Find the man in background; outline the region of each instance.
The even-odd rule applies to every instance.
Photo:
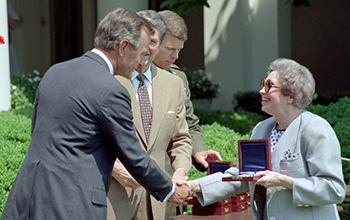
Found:
[[[183,80],[186,95],[185,99],[186,113],[186,120],[189,127],[189,131],[192,142],[193,149],[192,154],[192,162],[198,170],[205,171],[208,166],[208,161],[213,160],[222,160],[220,155],[218,152],[211,150],[206,150],[206,147],[200,127],[198,126],[199,120],[197,116],[193,112],[193,105],[190,98],[191,95],[186,75],[178,66],[174,65],[174,63],[179,57],[180,50],[184,47],[184,44],[188,37],[187,32],[187,27],[183,18],[174,12],[167,10],[158,12],[164,20],[167,28],[165,36],[158,53],[153,62],[158,67],[166,70],[179,77]]]
[[[40,84],[37,91],[32,121],[32,135],[31,142],[24,161],[13,185],[1,218],[3,220],[11,220],[32,219],[36,220],[57,219],[63,220],[72,219],[106,219],[107,213],[107,205],[106,198],[111,179],[112,167],[117,157],[131,175],[158,200],[180,203],[189,195],[188,187],[179,187],[174,184],[140,146],[139,141],[135,134],[129,93],[112,75],[119,75],[130,78],[132,72],[149,54],[148,46],[150,42],[148,24],[133,12],[120,8],[111,12],[100,22],[95,35],[95,48],[78,58],[54,65],[47,71]]]
[[[131,97],[131,103],[137,135],[139,139],[142,149],[150,155],[165,172],[166,163],[172,168],[167,173],[174,181],[182,179],[186,179],[191,167],[191,159],[192,147],[185,116],[184,95],[183,83],[181,79],[164,70],[157,68],[152,62],[158,52],[166,30],[165,24],[161,16],[156,12],[152,10],[147,10],[136,13],[146,20],[152,27],[154,32],[151,36],[151,42],[149,46],[150,56],[148,62],[144,64],[140,64],[132,74],[131,80],[119,76],[115,76],[128,91]],[[108,220],[129,220],[134,219],[153,220],[163,220],[169,216],[165,216],[166,210],[166,204],[159,202],[150,196],[130,174],[125,169],[121,163],[117,159],[112,174],[113,178],[108,196]],[[147,101],[150,106],[151,114],[144,112],[143,107]],[[142,86],[144,86],[147,100],[143,96]],[[150,115],[150,119],[146,122],[144,118]],[[174,211],[175,215],[175,207],[171,206]]]

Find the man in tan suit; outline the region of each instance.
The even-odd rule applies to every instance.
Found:
[[[137,13],[142,17],[149,21],[155,32],[151,36],[150,53],[149,62],[144,65],[140,65],[137,71],[133,72],[131,80],[121,77],[117,77],[120,82],[128,91],[131,97],[132,108],[137,135],[140,141],[141,146],[157,163],[162,170],[165,171],[166,158],[169,157],[171,169],[168,173],[172,178],[174,182],[181,179],[186,179],[191,167],[191,159],[192,147],[186,120],[186,111],[184,103],[185,96],[183,84],[181,79],[153,65],[152,62],[158,51],[166,29],[164,22],[157,12],[150,10]],[[164,220],[166,217],[166,203],[159,202],[150,196],[126,170],[120,162],[116,161],[113,169],[111,186],[108,195],[108,199],[107,212],[109,220],[115,219],[126,220],[133,219]],[[149,139],[145,134],[141,113],[139,85],[141,82],[138,78],[138,74],[145,76],[144,81],[147,88],[153,110]]]
[[[188,124],[193,147],[192,156],[192,161],[196,168],[201,171],[205,171],[208,166],[207,160],[221,160],[221,156],[218,152],[211,150],[206,151],[206,147],[200,127],[198,126],[199,120],[197,116],[193,112],[193,105],[191,101],[191,96],[186,75],[178,66],[174,65],[174,63],[179,57],[179,53],[188,37],[187,32],[187,27],[183,18],[174,12],[167,10],[158,12],[165,22],[167,29],[158,53],[153,62],[156,66],[180,77],[183,81],[186,95],[185,99],[186,113],[186,120]]]

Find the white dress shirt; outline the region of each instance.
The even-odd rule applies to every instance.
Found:
[[[148,91],[148,93],[150,100],[152,106],[153,106],[152,99],[152,81],[151,64],[145,73],[142,74],[147,78],[144,81]],[[136,98],[139,104],[140,104],[139,100],[138,89],[140,83],[138,79],[136,77],[141,73],[138,73],[135,69],[132,73],[131,81],[133,85],[136,96]]]
[[[112,75],[114,74],[114,70],[112,64],[108,58],[103,52],[96,48],[92,49],[91,51],[97,54],[106,62],[108,67],[111,74]]]

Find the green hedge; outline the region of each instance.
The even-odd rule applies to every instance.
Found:
[[[259,122],[268,117],[257,113],[248,111],[242,110],[236,112],[226,111],[210,111],[195,109],[194,111],[200,120],[200,125],[205,125],[209,124],[210,125],[216,122],[221,125],[231,129],[241,134],[241,135],[250,134],[255,125]]]
[[[247,135],[242,135],[238,133],[231,129],[214,122],[212,125],[200,125],[203,133],[203,137],[207,147],[207,149],[211,149],[220,152],[221,156],[224,161],[232,161],[237,162],[238,160],[237,145],[237,141],[241,139],[249,139],[250,135],[246,134]],[[198,172],[192,164],[192,168],[189,175],[189,179],[196,179],[206,175],[206,172]]]
[[[0,112],[0,216],[2,212],[8,195],[11,187],[24,158],[27,151],[29,145],[30,139],[31,120],[23,115],[17,115],[12,112]]]
[[[24,158],[29,145],[30,139],[31,117],[33,109],[33,103],[36,89],[42,77],[39,73],[35,72],[31,74],[26,74],[20,78],[11,78],[12,111],[6,112],[0,112],[0,217],[4,207],[9,191]],[[207,145],[207,149],[212,149],[220,152],[223,160],[237,161],[237,140],[242,139],[248,139],[252,129],[258,122],[265,119],[267,115],[250,112],[245,108],[260,109],[260,101],[257,103],[260,98],[254,93],[247,95],[255,98],[254,104],[243,94],[239,94],[242,106],[235,112],[207,111],[195,109],[195,113],[200,119],[200,126],[203,132],[203,136]],[[327,106],[323,105],[311,105],[306,109],[324,118],[331,124],[335,131],[340,142],[342,157],[350,158],[350,97],[336,98],[331,98],[327,96],[322,96],[322,104],[329,100],[339,100],[336,102],[332,103]],[[350,185],[350,162],[343,161],[343,171],[346,183]],[[207,174],[198,171],[193,167],[188,178],[195,179]],[[347,210],[342,213],[342,219],[348,219],[349,213]],[[255,107],[250,106],[255,105]]]

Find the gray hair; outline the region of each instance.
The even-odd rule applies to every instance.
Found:
[[[165,22],[161,16],[156,11],[152,10],[145,10],[137,12],[137,16],[138,15],[142,18],[147,21],[150,26],[155,28],[159,30],[160,38],[160,43],[161,43],[165,35],[166,31],[166,26]]]
[[[161,15],[165,22],[167,30],[167,33],[165,34],[170,34],[184,41],[186,41],[188,38],[188,32],[186,24],[183,18],[176,13],[172,11],[168,10],[164,10],[164,11],[157,12]]]
[[[123,40],[128,40],[130,44],[131,49],[139,48],[141,37],[141,30],[142,24],[149,28],[148,24],[134,12],[122,8],[118,8],[107,14],[99,24],[95,34],[94,46],[102,49],[106,51],[110,51],[116,49],[116,46]]]
[[[303,66],[295,61],[289,59],[283,58],[279,58],[271,63],[268,69],[268,75],[273,71],[277,71],[279,75],[279,82],[282,89],[281,91],[283,95],[293,97],[294,101],[294,105],[301,109],[303,109],[311,103],[313,98],[313,95],[315,91],[315,81],[312,74],[309,69]]]

